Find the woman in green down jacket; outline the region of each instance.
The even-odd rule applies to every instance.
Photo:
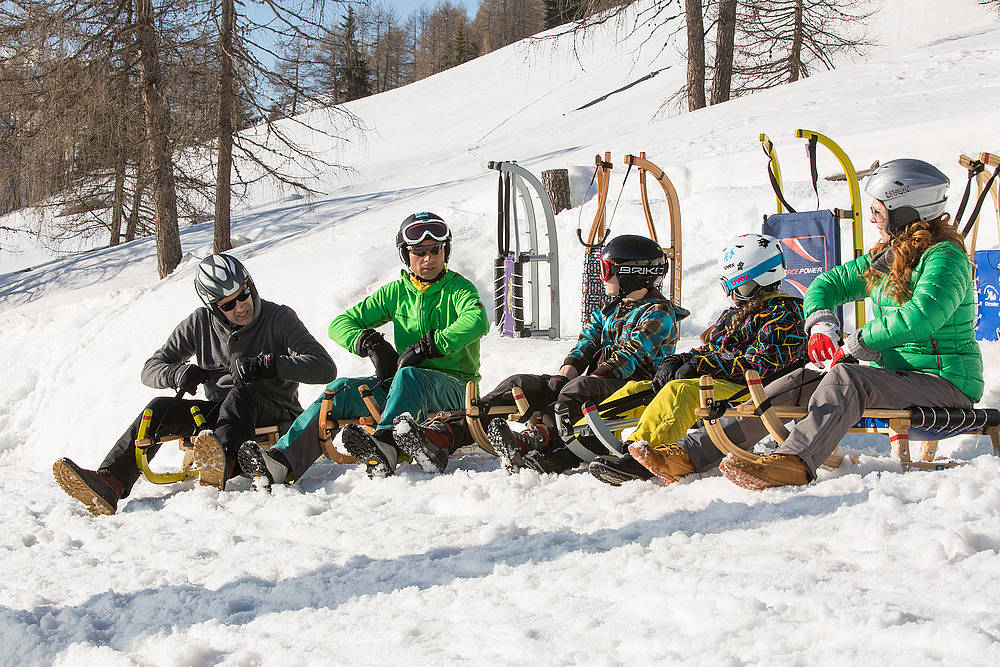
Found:
[[[902,409],[915,405],[968,408],[982,397],[984,387],[981,351],[974,338],[975,306],[971,267],[961,235],[949,224],[950,217],[945,211],[949,179],[934,166],[916,159],[897,159],[878,166],[866,183],[866,193],[874,197],[871,214],[881,239],[869,253],[819,276],[809,287],[804,300],[810,359],[821,368],[828,362],[831,369],[816,383],[817,373],[808,369],[766,387],[772,397],[798,389],[808,401],[808,412],[773,455],[760,458],[756,464],[727,458],[719,466],[725,476],[741,487],[753,489],[807,483],[866,408]],[[874,318],[842,341],[835,307],[867,296],[871,298]]]

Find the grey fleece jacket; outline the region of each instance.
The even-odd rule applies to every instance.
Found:
[[[292,419],[302,411],[298,398],[298,383],[325,384],[336,378],[336,367],[329,354],[308,331],[290,307],[259,299],[260,311],[251,323],[242,327],[236,327],[204,307],[199,307],[175,328],[164,345],[146,361],[141,374],[142,383],[153,388],[176,388],[180,374],[187,363],[194,363],[209,372],[210,377],[204,386],[208,400],[220,400],[234,387],[230,371],[231,361],[234,357],[255,356],[262,352],[274,354],[277,377],[252,381],[252,387],[264,397],[286,409]]]

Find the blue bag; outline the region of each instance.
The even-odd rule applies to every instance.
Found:
[[[975,280],[977,296],[976,340],[995,341],[1000,337],[1000,250],[982,250],[975,252]]]
[[[776,238],[780,241],[786,264],[786,277],[782,282],[782,292],[803,298],[807,288],[818,275],[840,264],[841,250],[840,228],[836,219],[830,210],[813,211],[770,215],[763,224],[762,233]],[[837,310],[838,317],[843,324],[843,310],[841,306]]]

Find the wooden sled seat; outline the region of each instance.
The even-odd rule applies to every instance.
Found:
[[[956,466],[960,462],[949,460],[936,460],[938,440],[959,435],[984,434],[990,436],[995,455],[1000,456],[1000,410],[988,408],[939,408],[915,406],[907,409],[869,409],[864,411],[862,418],[849,432],[853,434],[883,434],[889,437],[893,455],[899,459],[903,470],[938,470]],[[733,407],[724,401],[715,402],[712,376],[703,376],[700,382],[701,406],[695,413],[704,420],[706,430],[720,451],[742,458],[753,456],[730,441],[717,421],[721,417],[757,418],[762,420],[769,433],[780,444],[789,435],[784,422],[804,417],[808,410],[804,407],[771,405],[764,392],[760,378],[755,371],[748,371],[745,376],[752,400]],[[923,442],[919,460],[911,460],[910,440]],[[838,467],[843,458],[833,454],[824,464],[834,467]]]

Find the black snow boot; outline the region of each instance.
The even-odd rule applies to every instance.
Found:
[[[603,482],[615,486],[619,486],[623,483],[635,480],[648,480],[654,477],[652,473],[632,458],[631,454],[626,454],[621,458],[609,455],[599,456],[589,463],[588,470],[594,477]]]
[[[394,445],[383,441],[383,437],[392,441],[392,431],[385,429],[379,431],[374,435],[369,433],[358,424],[348,424],[342,430],[342,441],[346,450],[360,462],[364,462],[369,478],[384,478],[393,475],[398,457],[398,453]]]
[[[430,473],[441,473],[446,470],[449,456],[449,450],[447,444],[448,438],[442,429],[448,429],[447,425],[441,422],[431,422],[425,425],[418,425],[409,413],[404,413],[394,419],[393,437],[396,447],[411,457],[413,462],[418,465],[423,472]],[[432,437],[438,440],[441,444],[430,441]]]

